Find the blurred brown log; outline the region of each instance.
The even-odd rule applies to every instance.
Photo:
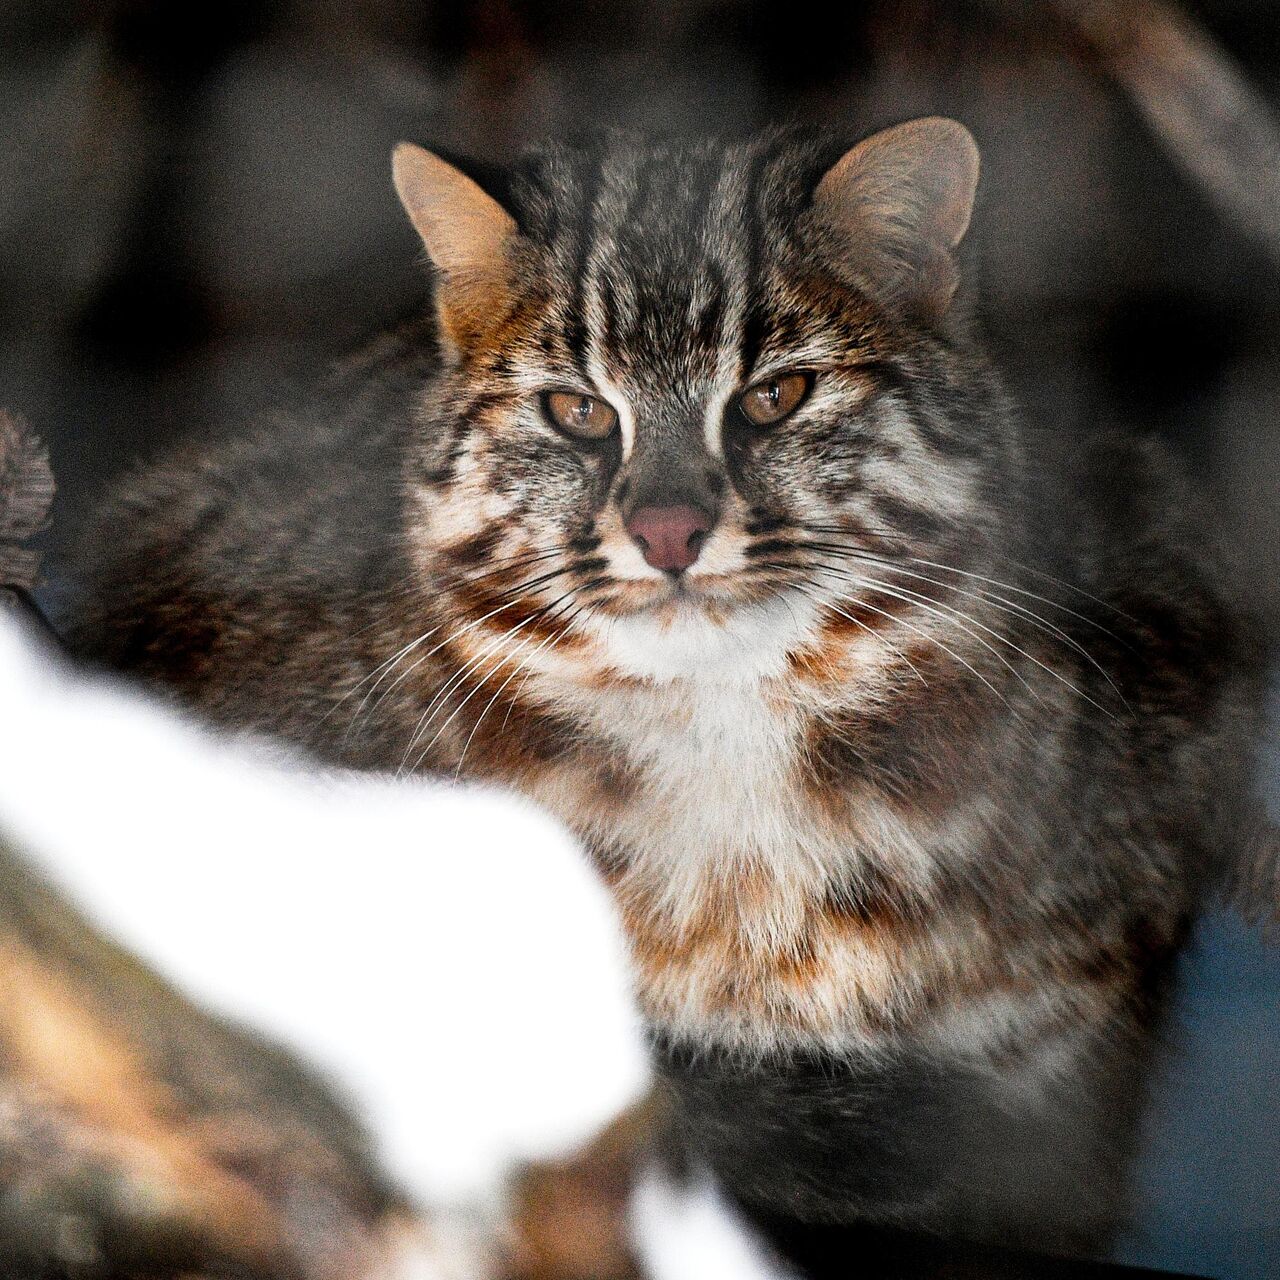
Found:
[[[1200,185],[1219,210],[1280,263],[1280,125],[1267,100],[1215,38],[1176,5],[1165,0],[1046,0],[1047,6],[1082,37],[1096,62],[1122,87],[1176,162]]]

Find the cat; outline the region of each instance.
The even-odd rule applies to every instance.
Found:
[[[673,1101],[675,1140],[787,1254],[805,1256],[804,1232],[846,1226],[1098,1256],[1126,1217],[1128,1163],[1171,964],[1245,824],[1264,652],[1209,549],[1190,489],[1155,443],[1108,434],[1064,441],[1021,421],[968,321],[959,261],[979,182],[977,144],[958,122],[929,117],[857,142],[782,128],[743,141],[651,139],[620,133],[533,148],[504,175],[475,175],[409,143],[395,151],[395,184],[432,267],[433,305],[350,361],[310,403],[220,443],[192,446],[131,479],[82,539],[71,643],[81,655],[157,684],[217,723],[279,735],[343,766],[496,781],[547,807],[581,839],[620,908],[655,1065]]]

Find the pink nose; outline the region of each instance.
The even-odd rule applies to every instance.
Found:
[[[626,523],[626,528],[649,564],[661,570],[678,572],[687,568],[696,561],[712,525],[711,520],[696,508],[686,505],[676,506],[648,506],[637,509]]]

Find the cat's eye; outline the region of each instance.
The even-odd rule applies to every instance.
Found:
[[[579,439],[601,441],[607,438],[617,426],[618,418],[616,411],[603,400],[582,393],[567,391],[553,391],[542,394],[543,411],[554,426]]]
[[[756,383],[739,397],[738,404],[743,414],[751,424],[760,427],[771,426],[781,421],[795,411],[807,396],[812,384],[812,375],[805,373],[788,373]]]

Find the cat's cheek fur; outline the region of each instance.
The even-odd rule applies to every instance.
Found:
[[[621,513],[616,505],[611,503],[597,513],[594,522],[594,533],[600,540],[600,554],[606,558],[608,572],[621,583],[638,582],[647,586],[664,583],[665,575],[648,565],[636,544],[626,530]]]
[[[494,493],[485,483],[483,477],[476,475],[469,479],[464,479],[444,491],[420,490],[412,497],[420,518],[416,522],[418,545],[423,548],[423,559],[432,564],[440,553],[454,549],[508,521],[513,513],[514,505],[510,499]]]

